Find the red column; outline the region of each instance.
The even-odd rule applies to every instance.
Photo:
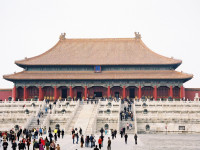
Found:
[[[42,95],[42,88],[43,87],[39,86],[39,101],[42,101],[43,100]]]
[[[24,87],[24,96],[23,97],[25,102],[27,99],[27,90],[25,85]]]
[[[58,99],[57,98],[57,88],[58,87],[54,86],[54,100]]]
[[[16,86],[13,87],[12,96],[13,100],[16,101]]]
[[[107,91],[107,96],[109,99],[110,95],[110,86],[108,86]]]
[[[138,94],[138,98],[141,99],[142,96],[140,95],[142,95],[141,86],[139,86]]]
[[[184,96],[184,88],[185,87],[181,86],[180,91],[180,98],[183,98]]]
[[[170,93],[169,95],[172,99],[173,97],[173,88],[174,87],[170,86]]]
[[[73,98],[72,90],[72,86],[70,86],[70,97]]]
[[[127,87],[123,86],[123,99],[126,98],[126,88]]]
[[[154,86],[154,99],[157,100],[157,88],[158,87]]]
[[[87,86],[85,86],[84,95],[86,101],[87,98]]]

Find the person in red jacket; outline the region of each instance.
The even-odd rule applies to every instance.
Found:
[[[41,143],[44,147],[45,145],[45,141],[42,137],[41,139]]]
[[[102,141],[101,137],[100,136],[98,141],[99,147],[99,149],[101,149]]]

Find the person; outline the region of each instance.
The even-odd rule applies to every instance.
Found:
[[[41,137],[42,135],[42,128],[40,126],[39,133]]]
[[[50,144],[49,140],[47,139],[45,144],[46,150],[49,150]]]
[[[18,146],[19,150],[24,150],[25,148],[25,142],[24,144],[21,140],[19,144],[18,142]]]
[[[46,108],[45,106],[45,112],[47,115],[48,111],[47,113],[48,109],[47,106]]]
[[[36,140],[35,142],[35,138],[33,143],[35,144],[33,146],[34,150],[38,150],[39,148],[39,144]]]
[[[62,130],[61,135],[62,133],[62,139],[64,136],[64,130]]]
[[[103,147],[104,136],[102,135],[100,136],[102,141],[101,147]]]
[[[75,133],[72,134],[73,143],[74,145]]]
[[[121,138],[123,138],[123,130],[120,131]]]
[[[87,134],[85,142],[85,146],[88,147],[89,145],[89,136]]]
[[[43,145],[44,148],[45,144],[45,140],[41,137],[40,142],[41,140],[41,144]]]
[[[94,149],[95,150],[99,150],[97,146],[97,144]]]
[[[50,150],[55,150],[55,144],[53,140],[52,139],[52,143],[50,145]]]
[[[2,140],[3,142],[1,135],[2,137],[2,133],[0,131],[0,149],[2,145]]]
[[[114,139],[115,135],[114,131],[113,130],[111,131],[112,139]]]
[[[40,121],[38,117],[37,122],[39,126]]]
[[[56,150],[60,150],[60,147],[58,143],[56,149]]]
[[[54,139],[56,143],[57,140],[57,134],[55,132]]]
[[[101,137],[100,136],[98,141],[99,147],[99,149],[101,149],[102,141]]]
[[[35,140],[34,138],[33,141],[33,150],[34,150],[34,146],[36,141]]]
[[[52,105],[50,103],[49,105],[50,111],[52,109]]]
[[[71,130],[72,134],[72,136],[75,132],[75,131],[72,127],[72,132]]]
[[[20,133],[21,135],[20,130],[17,134],[18,141],[19,141]]]
[[[57,132],[58,134],[58,138],[60,138],[60,134],[61,132],[59,128]]]
[[[128,137],[127,132],[124,137],[125,137],[125,144],[127,144],[127,141]]]
[[[3,150],[7,150],[8,144],[8,143],[5,138],[2,145],[3,146]]]
[[[95,136],[93,136],[93,143],[92,141],[94,148],[95,146],[95,141],[96,143]]]
[[[129,123],[127,123],[127,124],[126,127],[127,125],[127,130],[129,130]]]
[[[40,142],[39,146],[39,150],[44,150],[43,144]]]
[[[29,150],[29,149],[31,142],[30,138],[28,137],[26,141],[28,149]]]
[[[114,131],[114,135],[116,139],[117,132],[116,128]]]
[[[49,135],[50,141],[51,144],[53,136],[51,132]]]
[[[107,131],[108,132],[105,128],[105,135],[107,135]]]
[[[125,127],[123,127],[123,136],[125,133]]]
[[[102,127],[100,130],[101,135],[103,135],[104,129]]]
[[[83,148],[84,140],[83,134],[81,137],[81,148]]]
[[[17,146],[17,142],[16,144],[15,140],[13,140],[12,145],[12,149],[15,150],[16,150]]]
[[[93,136],[92,135],[90,136],[91,148],[93,147]]]
[[[135,143],[137,146],[137,134],[134,135]]]
[[[79,131],[80,135],[82,135],[82,129],[81,127]]]
[[[76,137],[77,139],[76,144],[78,144],[79,138],[79,136],[77,132]]]
[[[107,150],[111,150],[111,141],[109,137],[108,138],[108,143]]]

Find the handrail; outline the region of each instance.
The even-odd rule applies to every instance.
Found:
[[[97,116],[100,105],[100,101],[99,99],[97,106],[96,111],[92,125],[92,133],[95,134],[96,128]]]
[[[34,117],[34,115],[31,115],[31,117],[27,119],[27,121],[24,126],[24,130],[26,128],[27,129],[31,123]]]
[[[121,110],[121,101],[119,101],[119,109],[118,122],[118,133],[120,133],[121,127],[120,129],[121,120],[120,116]]]
[[[74,110],[71,115],[69,119],[68,118],[66,125],[65,126],[65,130],[66,132],[69,127],[69,125],[74,117],[79,107],[80,103],[79,99],[78,101],[75,102],[77,103],[75,108],[74,109]],[[71,102],[72,102],[72,101],[71,100]]]
[[[134,113],[134,120],[135,130],[135,134],[137,134],[137,122],[136,113],[135,100],[134,101],[133,105]]]

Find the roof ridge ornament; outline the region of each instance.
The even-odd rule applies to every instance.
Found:
[[[141,34],[138,32],[134,32],[135,34],[135,38],[137,39],[141,39]]]
[[[58,38],[61,40],[65,40],[66,38],[65,39],[66,33],[61,33],[60,37]]]

